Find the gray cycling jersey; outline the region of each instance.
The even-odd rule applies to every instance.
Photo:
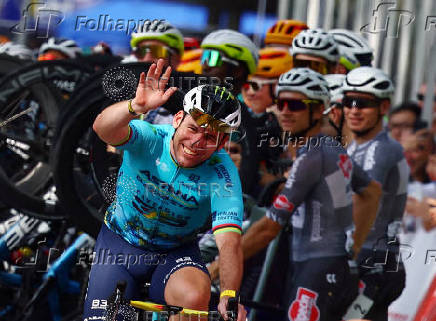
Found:
[[[395,238],[403,215],[407,198],[407,189],[409,173],[409,168],[403,154],[403,150],[400,144],[389,137],[386,131],[381,131],[376,137],[369,141],[358,145],[354,140],[349,146],[347,151],[350,156],[358,164],[375,180],[382,185],[383,193],[377,214],[376,220],[363,246],[363,249],[378,250],[386,250],[387,235],[391,241]]]
[[[357,170],[354,176],[354,164],[347,154],[346,150],[332,137],[319,135],[310,139],[310,143],[300,148],[285,186],[267,213],[267,217],[285,226],[292,213],[291,219],[293,230],[292,249],[294,261],[302,261],[314,258],[342,256],[347,255],[345,248],[346,237],[345,231],[352,227],[352,190],[358,191],[368,185],[371,179],[361,170]]]

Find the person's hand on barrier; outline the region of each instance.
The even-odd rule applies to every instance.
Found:
[[[140,78],[135,97],[132,101],[132,108],[137,114],[149,112],[147,111],[155,109],[165,104],[172,94],[177,91],[177,87],[171,87],[165,90],[165,88],[170,78],[171,70],[170,66],[166,67],[165,73],[161,76],[164,64],[164,59],[159,59],[156,65],[154,62],[149,69],[146,76],[144,72],[141,73]]]

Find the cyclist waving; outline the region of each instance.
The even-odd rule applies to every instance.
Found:
[[[119,102],[107,108],[96,118],[93,128],[103,141],[124,150],[123,162],[118,175],[116,199],[108,210],[94,250],[97,257],[91,271],[84,311],[84,320],[93,320],[103,315],[107,298],[119,280],[127,280],[126,299],[137,297],[142,283],[150,281],[149,298],[154,301],[199,310],[207,310],[210,296],[210,277],[201,259],[196,239],[197,233],[211,221],[220,253],[221,283],[222,294],[218,309],[221,314],[225,314],[228,299],[236,295],[242,276],[242,258],[240,236],[243,206],[239,175],[229,156],[221,149],[228,140],[230,132],[240,125],[240,105],[233,95],[224,88],[206,85],[193,88],[184,96],[184,108],[174,116],[173,125],[152,125],[144,121],[134,120],[137,116],[164,104],[175,91],[174,87],[164,90],[172,70],[169,66],[161,78],[164,62],[160,59],[157,64],[152,64],[147,74],[141,74],[135,98],[128,102]],[[239,305],[238,320],[245,320],[245,310]],[[118,258],[111,261],[113,255]]]

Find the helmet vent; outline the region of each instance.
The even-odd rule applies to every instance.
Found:
[[[380,82],[374,86],[377,89],[384,90],[388,88],[389,88],[390,84],[388,81],[383,81],[381,82]]]

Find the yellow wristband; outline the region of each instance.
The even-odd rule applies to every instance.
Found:
[[[135,109],[133,109],[131,104],[132,100],[129,100],[128,105],[128,109],[129,113],[135,116],[136,116],[140,115],[133,110]]]
[[[220,295],[220,299],[224,296],[228,296],[234,298],[232,297],[236,297],[236,291],[232,290],[224,290],[226,291],[222,291]]]

